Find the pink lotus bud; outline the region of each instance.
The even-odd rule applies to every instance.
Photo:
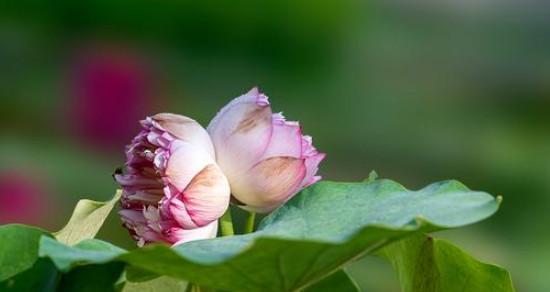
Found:
[[[257,212],[269,212],[282,204],[303,188],[318,181],[321,177],[315,175],[318,170],[318,165],[325,156],[325,153],[319,153],[312,144],[312,137],[302,135],[301,127],[298,122],[286,121],[281,113],[273,114],[267,96],[259,92],[258,88],[254,88],[246,94],[236,98],[223,108],[210,123],[208,129],[215,147],[217,160],[229,181],[233,197],[241,203],[245,209]]]
[[[217,219],[223,215],[229,205],[230,191],[228,181],[216,163],[214,157],[214,149],[207,132],[196,121],[183,116],[165,113],[149,117],[142,122],[143,129],[127,148],[126,174],[116,174],[116,179],[123,189],[121,200],[122,209],[120,213],[124,225],[140,246],[146,243],[163,241],[172,244],[177,244],[193,240],[215,237],[217,230]]]

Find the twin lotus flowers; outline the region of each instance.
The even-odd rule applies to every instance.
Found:
[[[286,202],[301,189],[318,181],[321,177],[316,175],[319,164],[325,156],[314,147],[310,136],[303,135],[298,122],[286,121],[282,114],[272,112],[267,96],[254,88],[247,93],[236,98],[219,111],[206,130],[193,119],[180,115],[165,113],[155,115],[142,121],[142,129],[127,148],[126,153],[125,173],[114,176],[123,189],[120,215],[124,225],[140,246],[154,242],[165,242],[174,245],[194,240],[212,238],[217,235],[218,219],[227,211],[230,201],[251,212],[267,213]]]

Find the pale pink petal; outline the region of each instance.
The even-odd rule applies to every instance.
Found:
[[[312,143],[312,137],[308,135],[304,135],[303,137],[302,135],[302,157],[305,157],[312,156],[318,153],[318,152]]]
[[[194,220],[191,213],[187,209],[187,205],[182,200],[181,194],[177,194],[170,197],[166,197],[160,201],[160,205],[161,215],[164,221],[171,222],[176,228],[180,228],[191,229],[199,227],[199,226]]]
[[[185,189],[194,176],[208,165],[214,163],[214,161],[210,154],[202,149],[188,143],[182,142],[180,146],[171,154],[166,167],[164,179],[169,183],[181,191]]]
[[[318,170],[318,166],[323,159],[325,158],[326,154],[322,153],[318,153],[314,155],[306,158],[305,160],[306,172],[305,176],[303,180],[301,188],[306,187],[320,180],[322,176],[315,176]]]
[[[232,195],[239,201],[245,203],[248,210],[264,213],[272,210],[287,200],[298,191],[306,173],[306,169],[304,164],[304,160],[291,157],[273,157],[259,163],[248,172],[247,176],[243,176],[231,184]]]
[[[210,164],[203,169],[190,183],[188,187],[183,191],[182,196],[183,200],[186,204],[188,212],[191,214],[195,222],[198,226],[202,226],[215,220],[223,215],[228,208],[230,196],[230,190],[229,183],[219,167],[214,164]]]
[[[200,227],[206,225],[222,216],[225,212],[229,205],[230,193],[229,185],[225,177],[217,165],[210,164],[197,174],[189,184],[187,188],[181,193],[165,199],[161,203],[161,208],[163,217],[177,222],[181,228],[188,229]]]
[[[203,127],[194,120],[185,116],[168,113],[161,113],[153,116],[150,118],[154,121],[154,125],[166,131],[176,138],[182,141],[193,144],[198,147],[201,148],[209,153],[214,157],[214,148],[208,133]]]
[[[181,229],[173,230],[171,233],[171,239],[175,241],[174,246],[188,242],[196,240],[215,238],[217,234],[218,225],[218,221],[214,221],[206,226],[189,230]]]
[[[246,94],[236,98],[223,108],[210,123],[208,130],[214,144],[218,163],[228,177],[236,176],[244,173],[252,166],[260,160],[269,142],[272,131],[272,126],[271,109],[266,97],[255,88]]]
[[[160,147],[168,148],[170,144],[175,138],[169,133],[157,128],[155,128],[149,132],[146,138],[147,138],[147,142],[155,146]]]
[[[273,132],[268,146],[263,155],[262,160],[273,157],[281,156],[285,156],[297,158],[302,158],[302,140],[301,129],[298,123],[296,122],[285,121],[283,116],[279,113],[273,115]]]

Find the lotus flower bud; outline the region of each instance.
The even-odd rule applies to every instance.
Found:
[[[187,117],[171,114],[158,114],[142,121],[142,130],[127,148],[126,174],[118,174],[114,176],[123,189],[121,200],[122,209],[120,213],[124,225],[140,246],[152,242],[166,242],[172,244],[177,244],[193,240],[216,237],[217,219],[223,215],[229,205],[230,193],[228,181],[214,160],[214,148],[206,130],[195,121]]]
[[[286,121],[281,113],[273,114],[267,97],[256,88],[233,100],[222,109],[211,122],[208,128],[215,148],[218,164],[228,178],[234,198],[243,208],[251,211],[264,213],[273,210],[288,200],[301,189],[320,180],[321,176],[316,176],[319,164],[325,156],[324,152],[320,154],[312,144],[312,137],[303,135],[299,122]]]

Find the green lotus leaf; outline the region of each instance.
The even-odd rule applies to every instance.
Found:
[[[51,259],[59,269],[66,272],[85,264],[106,264],[112,262],[125,262],[136,270],[147,271],[153,276],[167,276],[188,281],[202,287],[234,291],[293,291],[307,288],[335,273],[349,262],[376,251],[395,241],[414,234],[464,226],[484,219],[496,212],[500,201],[487,193],[472,191],[457,181],[446,181],[430,185],[418,191],[408,190],[399,184],[389,180],[369,180],[359,183],[320,182],[304,190],[261,222],[257,231],[253,233],[191,242],[171,248],[163,245],[152,245],[126,252],[98,240],[93,240],[71,247],[46,237],[41,240],[40,254]]]
[[[450,292],[475,291],[510,292],[515,291],[509,273],[503,268],[493,265],[484,263],[474,258],[447,241],[419,234],[396,242],[382,249],[380,254],[389,260],[396,271],[401,284],[402,292],[429,292],[446,291]]]

